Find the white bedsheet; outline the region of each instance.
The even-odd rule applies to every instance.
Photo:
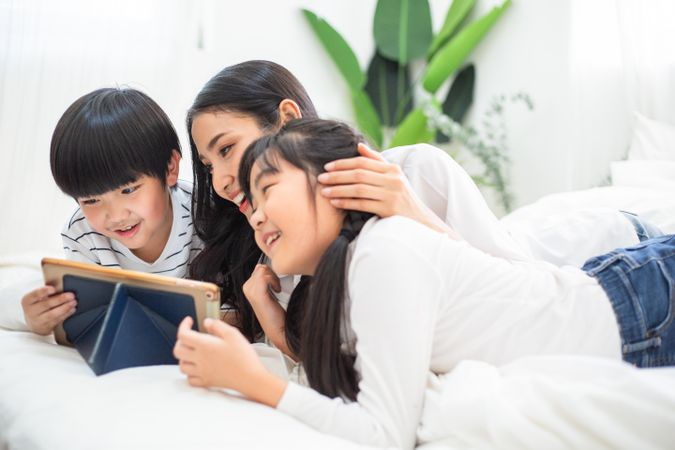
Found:
[[[90,450],[95,449],[214,449],[218,448],[305,449],[351,449],[364,448],[330,436],[323,435],[273,409],[222,392],[191,388],[176,366],[158,366],[120,370],[97,378],[74,349],[54,345],[50,338],[42,338],[27,332],[0,330],[0,449]]]

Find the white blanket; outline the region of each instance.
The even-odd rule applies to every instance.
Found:
[[[604,359],[574,356],[537,357],[522,359],[499,368],[477,361],[466,361],[458,365],[452,372],[441,377],[430,376],[423,415],[418,435],[424,449],[449,448],[554,449],[562,448],[667,449],[675,446],[675,368],[638,369],[628,364]]]

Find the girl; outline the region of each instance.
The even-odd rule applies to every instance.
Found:
[[[241,333],[224,323],[208,321],[209,335],[191,331],[189,318],[181,325],[174,353],[191,385],[234,389],[251,399],[279,409],[320,430],[365,444],[413,448],[428,374],[446,374],[462,359],[475,359],[498,365],[526,355],[573,354],[621,359],[642,367],[675,365],[675,296],[675,236],[664,236],[588,260],[583,270],[532,261],[510,261],[489,255],[467,244],[401,216],[385,218],[335,208],[319,191],[318,176],[327,162],[356,155],[359,137],[346,125],[331,121],[307,120],[289,122],[278,134],[255,141],[242,161],[239,179],[253,209],[251,219],[258,244],[271,259],[274,271],[312,276],[302,308],[302,329],[299,355],[312,388],[284,381],[266,371]]]
[[[233,308],[242,331],[249,340],[260,337],[262,329],[258,319],[265,325],[276,323],[283,311],[269,293],[268,284],[278,291],[276,296],[284,308],[295,284],[292,278],[279,278],[266,266],[257,264],[262,256],[244,215],[250,215],[250,206],[243,195],[237,175],[242,154],[249,143],[266,133],[276,131],[289,119],[318,117],[307,92],[295,77],[283,67],[269,61],[248,61],[225,69],[213,77],[198,94],[187,116],[195,183],[193,194],[195,226],[206,247],[192,264],[191,278],[215,282],[222,286],[224,302]],[[581,251],[568,251],[568,247],[581,248],[586,256],[606,251],[618,245],[636,243],[637,237],[631,224],[617,212],[610,212],[602,227],[590,220],[584,222],[585,229],[595,233],[584,240],[581,247],[570,246],[568,241],[555,246],[524,236],[517,242],[492,213],[471,178],[443,151],[427,145],[415,145],[385,151],[381,155],[359,145],[359,157],[335,161],[319,179],[327,188],[320,191],[334,206],[377,214],[381,217],[404,215],[437,230],[458,235],[476,247],[493,255],[516,260],[524,260],[543,255],[556,257],[556,263],[566,262],[560,255],[577,254]],[[274,343],[284,349],[285,341],[276,339]],[[276,336],[275,330],[267,328],[267,335]]]

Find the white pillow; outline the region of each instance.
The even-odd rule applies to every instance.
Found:
[[[675,160],[671,161],[642,160],[638,161],[634,160],[616,161],[610,164],[611,176],[613,186],[621,186],[660,189],[675,189]]]
[[[16,267],[6,268],[0,267],[0,278],[3,282],[0,286],[0,328],[23,331],[28,330],[24,317],[21,302],[22,297],[30,291],[43,285],[44,282],[40,271],[24,267]],[[4,282],[8,279],[12,279],[12,282]]]
[[[634,111],[635,119],[635,125],[631,144],[628,156],[628,160],[670,160],[675,161],[675,126],[650,119]]]

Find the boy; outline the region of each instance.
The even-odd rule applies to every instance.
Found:
[[[65,255],[68,259],[101,265],[177,277],[184,277],[193,258],[203,247],[195,233],[191,217],[191,184],[177,180],[181,155],[178,137],[167,116],[155,102],[146,95],[134,89],[107,88],[94,91],[80,98],[68,108],[59,121],[52,136],[50,160],[53,177],[61,190],[75,199],[79,206],[62,231]],[[56,326],[75,312],[76,300],[72,293],[56,293],[52,286],[44,286],[25,295],[21,302],[29,330],[42,335],[50,334]]]

